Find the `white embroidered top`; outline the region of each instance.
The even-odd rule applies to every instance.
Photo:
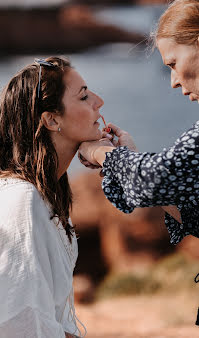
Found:
[[[0,179],[0,338],[65,338],[65,331],[72,334],[81,335],[76,323],[77,318],[75,314],[74,307],[73,288],[72,284],[73,278],[73,273],[78,253],[77,240],[74,233],[71,244],[61,223],[57,227],[55,221],[50,219],[50,208],[44,201],[34,185],[28,182],[12,178]]]

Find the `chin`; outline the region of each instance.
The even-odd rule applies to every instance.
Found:
[[[98,140],[102,138],[102,134],[101,130],[98,130]]]
[[[96,130],[98,131],[94,133],[90,133],[86,135],[84,139],[81,140],[81,142],[94,141],[100,140],[102,137],[102,132],[100,130]]]
[[[102,138],[102,134],[101,130],[98,129],[96,133],[95,132],[95,136],[94,134],[92,139],[95,140],[100,140]]]

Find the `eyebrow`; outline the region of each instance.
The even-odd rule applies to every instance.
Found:
[[[84,89],[85,90],[87,90],[87,86],[82,86],[78,94]]]

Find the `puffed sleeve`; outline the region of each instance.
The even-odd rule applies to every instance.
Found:
[[[53,293],[53,281],[49,259],[47,239],[43,236],[44,232],[42,228],[46,219],[46,215],[42,208],[37,191],[25,182],[14,187],[9,187],[0,192],[0,203],[1,207],[0,216],[0,302],[0,338],[65,338],[65,334],[62,325],[56,320]],[[34,228],[38,228],[36,232]]]
[[[176,244],[186,236],[191,234],[199,238],[199,214],[198,210],[199,192],[199,120],[188,131],[184,133],[177,140],[172,147],[165,149],[159,153],[138,153],[131,151],[126,147],[119,147],[106,154],[106,158],[103,165],[103,177],[102,187],[107,198],[120,210],[126,213],[130,213],[137,207],[165,206],[172,205],[176,205],[181,213],[182,221],[180,225],[176,220],[166,213],[165,222],[169,232],[171,243]]]

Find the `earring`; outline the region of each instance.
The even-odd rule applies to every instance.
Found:
[[[62,131],[61,130],[60,126],[58,129],[58,132]]]

